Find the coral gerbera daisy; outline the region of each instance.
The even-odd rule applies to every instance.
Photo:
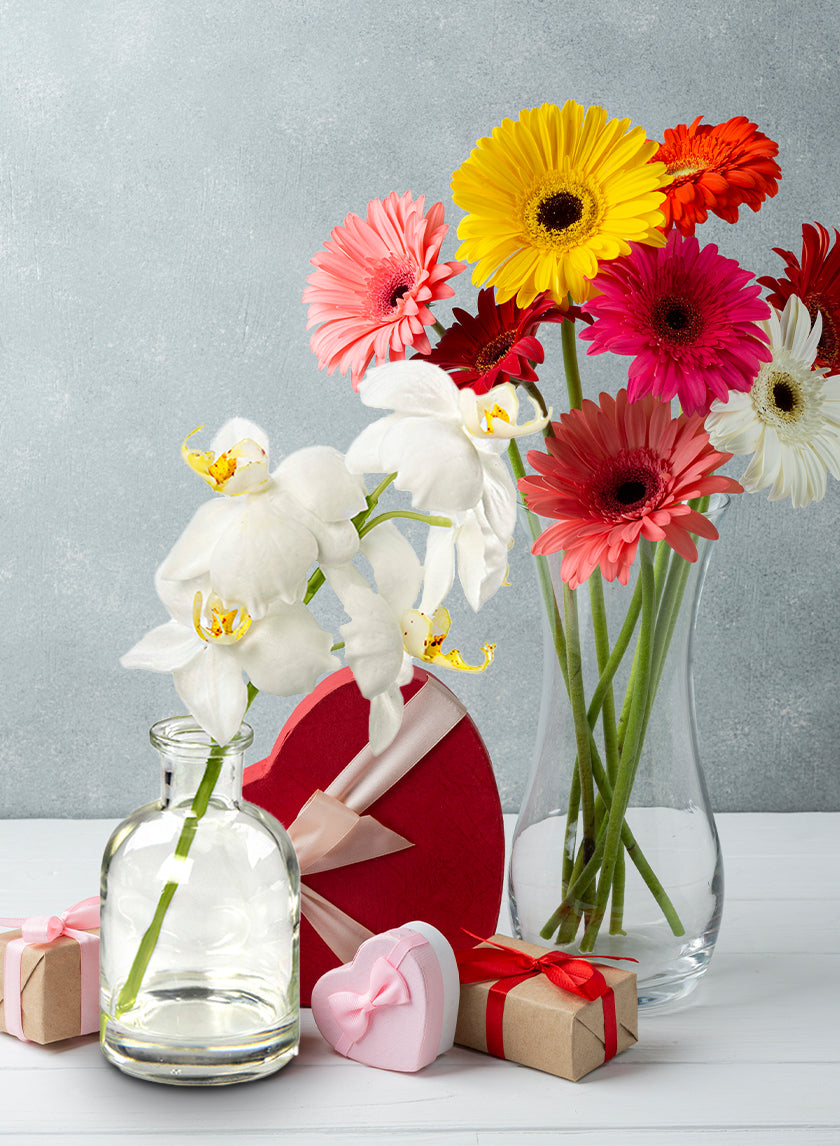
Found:
[[[701,125],[699,116],[689,125],[683,124],[665,131],[665,139],[653,158],[665,164],[670,180],[665,188],[667,198],[663,207],[667,226],[676,226],[683,235],[693,235],[696,224],[705,222],[709,211],[731,223],[737,222],[739,206],[746,205],[757,212],[765,198],[776,196],[781,170],[773,158],[778,152],[778,145],[758,130],[757,125],[740,116],[718,125]]]
[[[707,413],[713,397],[725,400],[730,390],[748,391],[761,363],[769,358],[768,337],[757,321],[766,318],[770,308],[759,298],[760,288],[736,261],[722,257],[713,243],[701,248],[695,237],[684,238],[676,231],[670,232],[666,248],[659,250],[634,245],[632,254],[604,267],[592,284],[601,293],[583,307],[597,320],[579,338],[590,342],[589,355],[607,351],[634,356],[628,372],[630,401],[650,392],[668,402],[677,395],[684,413]]]
[[[822,321],[822,329],[816,359],[816,366],[827,368],[830,374],[840,374],[840,234],[835,227],[835,238],[832,246],[829,230],[820,224],[803,224],[803,246],[800,260],[791,252],[778,248],[773,248],[786,262],[785,278],[760,277],[758,282],[772,292],[768,296],[768,301],[780,310],[793,293],[804,301],[813,320],[818,313]]]
[[[805,303],[795,295],[790,297],[781,315],[774,310],[766,323],[773,359],[762,366],[749,393],[732,395],[726,404],[714,402],[705,424],[714,445],[737,454],[754,454],[743,477],[744,488],[751,492],[770,487],[770,501],[790,496],[794,508],[804,507],[825,495],[827,470],[840,479],[840,378],[825,379],[826,368],[813,368],[821,332],[821,317],[817,315],[812,326]]]
[[[562,108],[549,104],[521,112],[517,121],[507,119],[480,141],[452,178],[453,200],[469,214],[459,225],[459,257],[475,263],[473,282],[494,284],[499,303],[515,297],[522,308],[546,291],[563,306],[569,293],[576,302],[588,298],[599,263],[628,253],[630,241],[661,245],[664,165],[651,162],[657,145],[627,119],[608,119],[602,107],[585,108],[569,99]]]
[[[408,191],[400,198],[394,191],[383,200],[375,199],[368,203],[366,220],[352,213],[331,234],[323,249],[310,260],[318,269],[308,277],[309,286],[303,291],[303,301],[309,304],[307,329],[322,323],[309,342],[318,359],[318,367],[332,374],[337,367],[343,376],[350,369],[354,390],[374,356],[377,363],[404,359],[407,346],[427,354],[431,347],[424,329],[435,321],[428,304],[455,294],[446,281],[465,268],[460,262],[437,262],[446,230],[443,203],[435,203],[424,216],[424,196],[414,200]]]
[[[477,315],[473,316],[461,308],[453,308],[453,315],[457,320],[443,335],[426,360],[447,370],[458,388],[468,387],[480,394],[509,381],[538,381],[532,363],[543,363],[545,353],[536,335],[540,323],[563,321],[563,312],[545,295],[539,296],[528,307],[520,308],[512,298],[500,305],[495,302],[493,288],[479,291]]]
[[[697,550],[691,534],[713,539],[719,535],[710,521],[687,504],[688,499],[715,492],[741,492],[738,482],[712,472],[732,456],[713,449],[699,416],[672,417],[667,406],[649,395],[632,405],[624,389],[614,398],[602,392],[599,406],[588,399],[553,424],[554,436],[545,439],[548,452],[528,451],[528,463],[542,475],[523,477],[518,484],[532,512],[558,519],[535,540],[531,551],[540,556],[564,549],[560,575],[574,590],[599,566],[605,579],[626,584],[640,538],[663,540],[687,561],[696,561]]]

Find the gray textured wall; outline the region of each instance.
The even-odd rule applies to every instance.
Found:
[[[710,223],[701,234],[759,274],[780,271],[773,244],[798,249],[802,221],[838,222],[838,21],[834,0],[755,2],[661,0],[644,4],[507,0],[503,3],[246,0],[13,0],[0,4],[0,331],[2,474],[0,581],[3,587],[0,815],[117,815],[155,795],[158,776],[145,729],[180,708],[169,678],[121,670],[117,657],[164,615],[152,591],[152,572],[204,494],[180,461],[178,443],[198,423],[216,426],[236,412],[260,422],[270,434],[275,458],[305,442],[345,446],[367,420],[347,381],[317,372],[300,300],[311,256],[346,213],[396,188],[448,201],[449,174],[500,119],[543,101],[597,103],[644,126],[653,136],[702,112],[710,123],[744,113],[779,143],[784,176],[779,196],[735,228]],[[741,498],[732,510],[707,583],[698,649],[697,696],[708,783],[718,809],[840,809],[836,646],[840,623],[837,559],[840,490],[835,483],[823,503],[798,513],[757,496]],[[506,807],[516,808],[526,777],[539,689],[538,606],[521,546],[511,569],[515,585],[462,627],[466,647],[480,636],[498,641],[497,663],[482,679],[446,678],[470,705],[491,749]],[[291,704],[262,697],[253,711],[259,753],[266,751]],[[588,392],[622,384],[621,363],[603,356],[585,366]],[[559,333],[550,331],[546,389],[559,371]],[[471,307],[474,291],[462,275],[458,302]]]

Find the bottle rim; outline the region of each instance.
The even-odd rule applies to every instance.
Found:
[[[202,728],[193,716],[180,716],[160,720],[151,727],[149,734],[152,745],[157,749],[205,759],[212,753],[215,758],[239,755],[252,744],[254,736],[252,727],[243,721],[236,734],[229,742],[223,745],[217,744],[206,730]]]

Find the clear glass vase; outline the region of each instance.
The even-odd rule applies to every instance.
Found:
[[[101,872],[101,1045],[106,1058],[128,1074],[155,1081],[183,1085],[232,1083],[256,1078],[281,1068],[297,1051],[299,1033],[298,937],[299,929],[299,871],[295,852],[282,825],[260,808],[241,800],[243,756],[254,735],[245,723],[231,743],[219,747],[188,717],[155,723],[149,737],[162,758],[162,798],[136,811],[117,828],[106,847]]]
[[[628,742],[634,689],[638,683],[641,615],[596,718],[591,711],[597,685],[609,674],[609,653],[615,648],[635,598],[640,574],[638,556],[627,586],[592,580],[564,598],[559,554],[538,565],[544,602],[556,603],[565,638],[579,649],[586,718],[575,721],[570,697],[568,648],[564,674],[557,651],[557,627],[546,622],[544,684],[533,768],[516,825],[510,862],[509,897],[516,935],[591,959],[606,955],[633,957],[638,963],[624,965],[637,973],[640,1006],[653,1009],[675,1004],[695,987],[709,964],[719,931],[723,903],[723,872],[719,842],[699,758],[692,671],[692,641],[706,568],[715,542],[697,539],[699,559],[693,564],[678,557],[663,542],[649,551],[656,584],[656,624],[651,626],[649,693],[635,760]],[[727,495],[715,494],[705,514],[718,526],[730,502]],[[620,842],[611,852],[608,841],[613,799],[616,803],[614,836]],[[529,537],[544,525],[525,512],[529,520]],[[580,726],[592,729],[588,744],[580,742]],[[605,873],[609,854],[615,855],[614,867]]]

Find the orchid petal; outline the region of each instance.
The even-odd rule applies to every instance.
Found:
[[[403,709],[403,698],[399,687],[396,684],[371,699],[370,707],[368,735],[370,747],[374,755],[379,755],[390,745],[399,731],[401,725]]]
[[[307,608],[301,604],[277,604],[262,620],[255,622],[242,640],[226,647],[257,688],[273,695],[284,696],[311,692],[319,676],[341,667],[339,660],[331,654],[332,637],[319,626]]]
[[[199,508],[158,569],[158,576],[169,581],[189,580],[208,571],[214,549],[222,533],[239,519],[247,503],[241,499],[213,498]]]
[[[305,584],[307,571],[317,558],[318,546],[310,531],[291,516],[281,516],[274,511],[274,503],[265,497],[250,497],[238,522],[224,532],[213,551],[210,569],[210,577],[213,588],[225,601],[242,604],[255,620],[264,616],[271,603],[278,598],[291,604],[301,598]]]
[[[455,549],[456,529],[431,528],[428,535],[424,563],[423,593],[419,607],[419,613],[429,616],[440,606],[452,588],[455,572]]]
[[[173,680],[178,694],[197,721],[218,744],[226,744],[234,737],[239,729],[247,707],[247,690],[238,664],[227,650],[234,646],[218,647],[206,643],[197,656],[173,673]]]
[[[171,672],[184,666],[201,650],[202,643],[193,629],[189,629],[175,620],[170,621],[151,630],[126,653],[120,659],[120,664],[126,668],[139,668],[159,672]]]
[[[347,521],[366,507],[364,484],[358,474],[350,472],[341,453],[331,447],[315,446],[299,450],[285,458],[272,476],[280,489],[289,494],[306,509],[324,522]]]
[[[413,605],[419,592],[422,579],[421,565],[413,547],[392,522],[386,520],[364,536],[360,543],[360,551],[371,565],[378,591],[398,617]]]
[[[389,363],[369,370],[359,387],[359,395],[364,405],[375,408],[394,410],[404,415],[427,416],[445,420],[460,421],[458,390],[445,370],[430,363],[412,359],[406,361]]]
[[[477,451],[459,427],[427,418],[404,418],[391,427],[382,442],[380,458],[384,472],[397,472],[396,489],[411,491],[413,507],[427,512],[447,514],[463,511],[475,505],[482,495],[483,475]]]

